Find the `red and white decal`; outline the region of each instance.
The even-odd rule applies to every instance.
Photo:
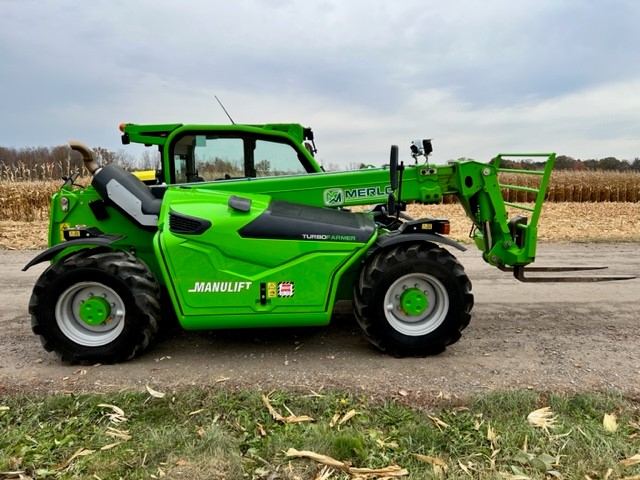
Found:
[[[281,282],[279,283],[278,284],[278,297],[293,297],[294,295],[294,283],[292,282]]]

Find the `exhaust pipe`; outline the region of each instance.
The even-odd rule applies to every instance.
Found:
[[[101,169],[96,162],[93,156],[93,152],[83,143],[75,140],[69,140],[69,145],[71,149],[80,153],[83,157],[84,165],[91,174],[94,175]]]

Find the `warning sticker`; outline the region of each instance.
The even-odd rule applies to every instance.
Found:
[[[278,284],[278,297],[293,297],[294,295],[294,283],[292,282],[281,282],[279,283]]]
[[[275,298],[278,296],[277,291],[277,283],[275,282],[268,282],[267,285],[267,298]]]

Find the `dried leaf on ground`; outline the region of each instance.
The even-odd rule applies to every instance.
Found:
[[[428,415],[428,418],[432,420],[436,426],[440,429],[444,428],[445,429],[449,428],[450,427],[448,424],[436,417]]]
[[[96,451],[88,449],[81,447],[68,459],[62,463],[52,468],[52,470],[57,471],[62,470],[68,467],[77,457],[89,455]]]
[[[555,425],[556,418],[555,414],[551,411],[550,407],[544,407],[530,413],[527,417],[527,419],[532,426],[543,429],[544,431],[548,431],[549,428],[553,428]]]
[[[620,463],[625,466],[630,466],[640,464],[640,453],[626,459],[621,460]]]
[[[459,466],[467,475],[472,476],[473,476],[470,470],[467,465],[463,464],[460,460],[458,460],[458,464]]]
[[[340,414],[336,412],[329,423],[329,427],[333,428],[337,423],[340,418]]]
[[[108,444],[100,448],[101,451],[104,451],[109,450],[117,446],[122,444],[124,442],[116,442],[114,443]]]
[[[153,389],[147,384],[146,387],[147,392],[153,397],[156,398],[163,398],[166,394]]]
[[[114,438],[117,438],[123,441],[127,441],[131,439],[132,438],[128,430],[121,430],[111,427],[107,427],[107,432],[106,430],[105,434]]]
[[[328,456],[309,451],[299,451],[293,448],[290,448],[284,453],[289,457],[307,458],[319,463],[345,472],[354,478],[363,479],[373,479],[383,477],[398,477],[408,475],[408,471],[400,466],[394,465],[376,469],[351,467],[348,463],[339,461]]]
[[[618,426],[617,421],[615,414],[604,414],[603,421],[603,426],[605,430],[612,433],[616,431],[617,431]]]
[[[325,465],[321,470],[316,476],[313,480],[329,480],[329,479],[333,474],[335,470],[330,467]]]
[[[123,410],[115,405],[107,404],[99,404],[98,407],[111,409],[111,412],[104,413],[109,419],[110,422],[116,424],[121,423],[126,421],[127,419]]]
[[[338,422],[339,425],[341,425],[345,423],[356,415],[357,413],[354,408],[343,415],[341,419]]]
[[[493,429],[489,423],[487,430],[487,438],[490,442],[493,448],[496,449],[497,447],[497,443],[498,437]]]
[[[274,409],[266,395],[262,395],[262,399],[263,403],[267,408],[273,419],[279,422],[284,423],[290,423],[311,422],[315,421],[312,417],[305,415],[298,416],[292,414],[287,417],[282,416],[281,414]]]

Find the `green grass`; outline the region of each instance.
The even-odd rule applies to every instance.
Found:
[[[619,462],[640,453],[640,411],[637,404],[620,397],[595,394],[572,396],[544,395],[533,392],[502,392],[474,398],[461,404],[411,408],[393,400],[376,401],[347,392],[323,392],[322,396],[276,391],[269,396],[270,404],[285,418],[293,414],[313,416],[314,422],[286,423],[274,421],[257,391],[183,390],[156,399],[146,392],[41,396],[10,396],[0,400],[0,478],[17,478],[20,471],[24,478],[56,478],[135,479],[139,478],[314,479],[323,466],[311,460],[285,456],[289,448],[316,452],[358,467],[380,468],[395,464],[407,469],[409,479],[452,478],[498,479],[507,478],[546,479],[560,475],[566,479],[618,479],[640,475],[640,465],[625,466]],[[555,425],[547,430],[532,426],[526,419],[530,412],[549,406],[555,417]],[[603,428],[603,414],[615,414],[618,428],[614,433]],[[125,420],[115,424],[109,416],[115,410],[99,404],[114,405],[123,411]],[[338,420],[353,409],[357,414],[340,425]],[[335,472],[330,478],[350,478],[346,472]]]

